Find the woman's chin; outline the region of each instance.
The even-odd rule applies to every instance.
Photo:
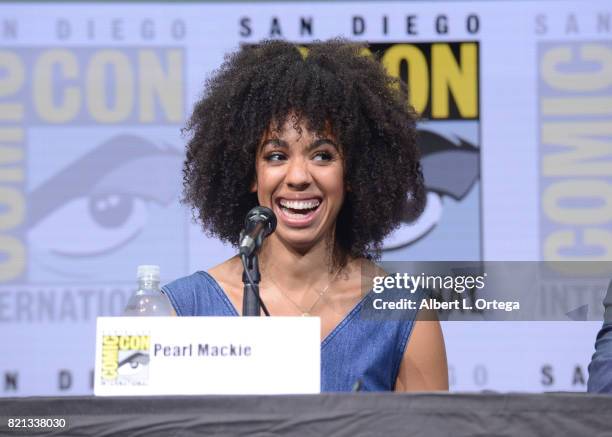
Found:
[[[307,252],[323,240],[318,233],[303,229],[299,230],[295,229],[276,229],[277,237],[283,244],[298,252]]]

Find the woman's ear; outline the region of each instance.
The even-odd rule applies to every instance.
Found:
[[[255,177],[251,185],[250,190],[251,193],[256,193],[257,191],[257,178]]]

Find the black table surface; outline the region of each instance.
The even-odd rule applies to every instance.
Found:
[[[423,393],[407,394],[385,393],[338,393],[315,395],[252,396],[175,396],[153,397],[56,397],[0,398],[0,435],[131,436],[255,435],[260,436],[286,435],[297,436],[384,436],[388,435],[447,436],[612,436],[612,396],[574,393],[520,394],[497,394]],[[38,428],[30,418],[54,418],[67,420],[64,428]],[[22,426],[8,427],[9,417]]]

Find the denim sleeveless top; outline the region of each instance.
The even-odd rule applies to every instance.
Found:
[[[362,391],[390,391],[394,388],[400,365],[413,324],[417,310],[376,310],[373,305],[375,299],[390,300],[397,301],[401,298],[418,301],[420,295],[401,292],[392,297],[387,293],[376,294],[371,291],[363,298],[326,337],[321,344],[321,391],[328,392],[351,391],[358,381]],[[174,281],[164,286],[161,290],[167,295],[179,316],[240,316],[227,295],[211,275],[201,270],[191,275]]]

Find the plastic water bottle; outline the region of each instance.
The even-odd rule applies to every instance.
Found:
[[[160,291],[160,268],[156,265],[141,265],[137,267],[138,289],[135,294],[131,296],[123,313],[124,316],[168,316],[175,315],[168,297]]]

